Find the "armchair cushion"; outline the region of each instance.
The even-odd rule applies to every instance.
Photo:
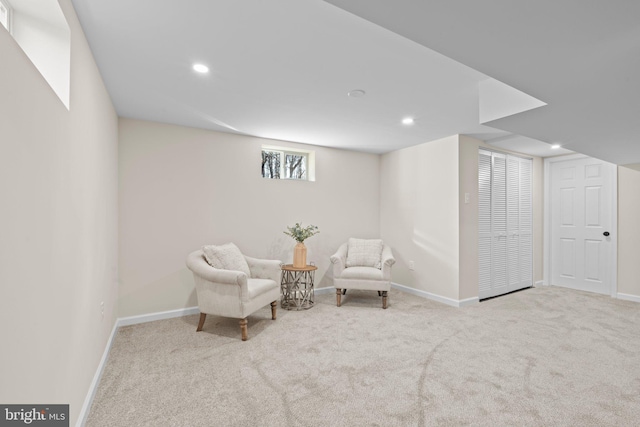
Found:
[[[255,298],[273,289],[275,281],[268,279],[257,279],[248,279],[248,296],[250,300]],[[279,289],[279,283],[276,283],[275,287]]]
[[[217,269],[239,271],[245,273],[249,278],[251,275],[249,267],[245,258],[237,246],[232,243],[228,243],[223,245],[217,246],[213,245],[203,246],[202,251],[207,262],[213,267]]]
[[[383,241],[380,239],[360,239],[350,238],[348,242],[348,246],[346,262],[346,267],[371,267],[379,269],[381,268],[381,255],[383,247]]]
[[[383,280],[383,275],[381,270],[373,267],[350,267],[345,269],[340,277],[342,279],[353,279],[376,280]]]

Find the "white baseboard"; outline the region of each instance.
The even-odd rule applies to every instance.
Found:
[[[118,318],[115,323],[99,364],[93,379],[91,383],[75,427],[81,427],[85,425],[92,403],[111,349],[112,343],[116,333],[120,327],[159,320],[185,316],[200,313],[198,306],[187,308],[147,314],[122,318]]]
[[[633,295],[620,293],[617,293],[616,296],[617,299],[625,300],[629,301],[638,302],[640,303],[640,296]]]
[[[545,282],[543,281],[545,280],[539,280],[541,281],[537,281],[534,283],[534,287],[538,287],[547,286]]]
[[[316,288],[314,289],[314,293],[320,295],[329,293],[333,293],[335,292],[335,288],[333,287],[325,287],[321,288]]]
[[[462,300],[458,300],[458,307],[464,307],[472,305],[479,303],[479,297],[473,297],[471,298],[464,299]]]
[[[461,300],[457,300],[420,290],[419,290],[395,283],[391,282],[392,287],[404,292],[408,293],[445,304],[451,306],[459,308],[475,304],[479,302],[478,297],[474,297]]]
[[[190,308],[179,309],[161,312],[147,314],[120,318],[119,317],[117,323],[118,327],[131,325],[159,320],[167,319],[195,314],[199,314],[200,312],[198,307],[188,307]]]
[[[81,427],[85,425],[95,394],[108,358],[115,335],[118,329],[118,321],[116,320],[102,356],[91,383],[76,424],[77,427]]]

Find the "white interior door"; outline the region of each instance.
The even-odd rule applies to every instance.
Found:
[[[550,253],[547,258],[550,265],[550,284],[581,290],[605,294],[612,294],[612,269],[615,269],[614,260],[615,249],[613,207],[615,200],[615,182],[616,166],[606,162],[588,157],[578,159],[556,160],[549,163],[550,195]]]

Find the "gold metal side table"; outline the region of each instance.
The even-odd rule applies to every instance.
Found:
[[[282,292],[281,303],[281,308],[289,310],[305,310],[314,306],[314,275],[317,267],[313,265],[307,265],[302,268],[296,268],[291,264],[282,266],[282,273],[281,288]]]

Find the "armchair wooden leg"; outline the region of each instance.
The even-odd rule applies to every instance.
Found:
[[[206,318],[206,314],[204,313],[200,313],[200,317],[197,329],[197,332],[201,331],[203,327]]]
[[[387,291],[382,291],[382,305],[383,309],[387,309]]]
[[[276,313],[277,305],[277,301],[273,301],[272,303],[271,301],[271,308],[272,316],[272,320],[276,320]]]
[[[341,305],[341,300],[342,290],[340,289],[336,289],[336,299],[337,307],[340,307]]]
[[[246,318],[242,318],[244,319],[240,319],[239,323],[240,323],[242,337],[242,341],[246,341],[248,337],[247,327],[247,323],[248,323]]]

